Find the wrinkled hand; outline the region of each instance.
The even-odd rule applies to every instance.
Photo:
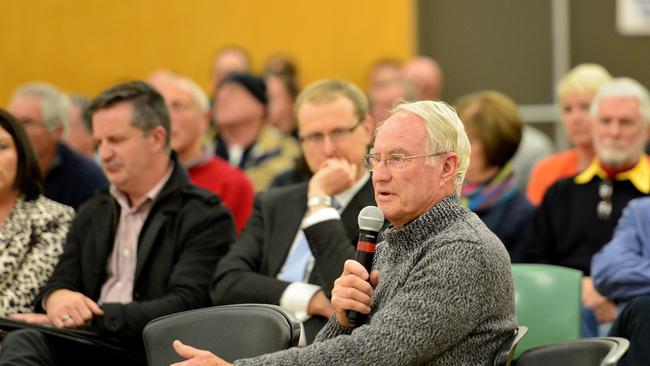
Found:
[[[584,277],[582,283],[582,304],[593,310],[595,316],[599,323],[604,323],[612,321],[616,318],[617,307],[615,303],[600,294],[595,288],[591,277]]]
[[[36,313],[17,313],[10,316],[9,318],[13,320],[25,322],[26,323],[44,325],[52,325],[47,315],[48,314]]]
[[[379,281],[379,273],[376,269],[369,275],[366,269],[358,262],[354,260],[347,260],[344,265],[343,273],[334,283],[331,302],[335,310],[336,318],[339,323],[348,328],[355,327],[348,321],[347,314],[347,310],[354,310],[367,315],[370,312],[372,303],[372,296]]]
[[[325,295],[323,291],[320,290],[314,294],[309,302],[307,311],[309,315],[316,315],[321,316],[328,319],[336,312],[330,301]]]
[[[333,158],[325,161],[321,164],[317,172],[310,178],[309,186],[308,197],[312,197],[322,195],[332,196],[339,193],[352,186],[355,182],[357,177],[358,169],[357,165],[351,163],[344,159],[337,159]]]
[[[47,298],[45,306],[47,310],[47,315],[51,324],[58,328],[85,328],[88,322],[95,316],[100,316],[104,314],[99,305],[89,298],[80,293],[65,289],[61,289],[51,292]]]
[[[173,345],[175,352],[187,360],[169,365],[171,366],[225,366],[232,365],[210,352],[205,350],[201,350],[184,344],[178,340],[174,340]]]

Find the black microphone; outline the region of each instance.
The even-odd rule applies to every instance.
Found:
[[[384,224],[384,217],[382,212],[375,206],[367,206],[361,210],[358,217],[359,233],[359,237],[357,245],[357,251],[356,260],[364,266],[369,273],[371,272],[377,240],[378,233]],[[365,323],[367,319],[367,315],[349,309],[347,314],[349,322],[355,326],[359,326]]]

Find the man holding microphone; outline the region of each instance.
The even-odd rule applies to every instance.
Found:
[[[489,231],[477,216],[459,204],[458,195],[469,160],[470,150],[468,138],[455,111],[443,102],[423,101],[399,105],[377,130],[374,148],[365,158],[366,167],[373,172],[372,179],[377,205],[392,226],[382,232],[384,241],[377,245],[373,271],[369,273],[358,261],[346,260],[342,275],[335,281],[331,301],[335,314],[321,331],[312,345],[248,359],[236,360],[235,365],[373,365],[396,364],[411,365],[491,364],[500,347],[516,328],[513,285],[508,254],[499,239]],[[175,365],[228,365],[225,361],[212,354],[175,341],[174,346],[179,354],[189,359]],[[365,324],[354,328],[347,316],[349,309],[370,315]]]

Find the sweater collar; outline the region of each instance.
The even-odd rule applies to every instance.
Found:
[[[469,212],[467,208],[461,207],[457,194],[453,194],[444,198],[433,207],[422,215],[406,225],[401,229],[397,229],[390,225],[382,234],[384,239],[388,242],[390,247],[402,247],[405,249],[410,249],[419,246],[431,236],[439,233],[447,228]]]

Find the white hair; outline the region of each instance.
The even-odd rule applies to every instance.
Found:
[[[391,114],[402,112],[413,114],[421,118],[424,122],[430,139],[427,150],[427,154],[433,154],[441,152],[455,152],[460,160],[455,173],[456,177],[455,185],[457,194],[460,194],[465,175],[468,167],[471,150],[470,143],[463,124],[454,108],[441,101],[418,101],[416,102],[409,102],[400,104],[394,108]],[[430,164],[436,159],[433,157],[429,161]]]
[[[189,78],[181,75],[176,75],[168,80],[175,83],[182,88],[188,91],[192,94],[194,99],[197,103],[202,112],[208,111],[210,107],[209,100],[205,92],[196,82]]]
[[[41,102],[41,112],[43,121],[46,128],[51,132],[62,125],[64,131],[63,136],[66,136],[69,129],[70,121],[70,101],[67,95],[60,92],[57,88],[50,84],[43,82],[32,82],[22,86],[15,91],[12,99],[22,96],[32,96],[38,98]]]
[[[619,78],[615,78],[601,86],[591,103],[590,112],[593,117],[597,118],[600,102],[605,98],[610,98],[614,97],[619,98],[636,98],[639,102],[639,109],[644,125],[648,125],[650,121],[650,97],[647,89],[635,80],[627,77],[623,77]]]

